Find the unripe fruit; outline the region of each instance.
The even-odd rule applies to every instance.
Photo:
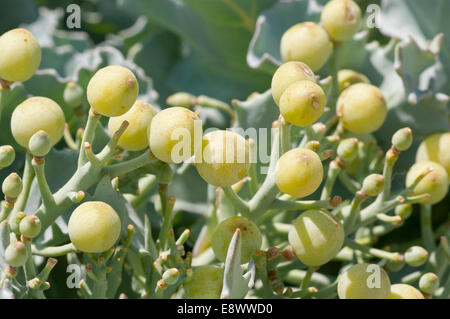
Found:
[[[196,167],[201,177],[209,184],[222,187],[232,185],[244,178],[247,174],[250,164],[250,151],[248,142],[243,137],[236,133],[229,131],[217,130],[207,134],[203,137],[202,150],[203,157],[201,163],[196,163]]]
[[[420,291],[410,285],[406,284],[395,284],[391,286],[391,291],[389,299],[424,299],[424,297]]]
[[[397,131],[394,134],[392,138],[392,144],[396,149],[400,151],[404,151],[408,149],[411,145],[413,140],[412,134],[412,130],[409,128],[402,128]]]
[[[87,87],[87,98],[90,105],[97,113],[107,116],[118,116],[127,112],[135,102],[138,96],[139,86],[136,78],[130,70],[124,67],[116,65],[111,65],[98,70],[90,80]]]
[[[390,286],[391,286],[389,278],[386,272],[379,266],[375,264],[369,264],[365,263],[361,264],[353,265],[342,274],[339,278],[337,291],[340,299],[388,299],[390,295]]]
[[[167,163],[178,163],[188,159],[194,154],[195,128],[195,121],[200,121],[197,115],[193,112],[185,108],[179,107],[170,107],[159,112],[153,117],[149,131],[149,140],[150,150],[158,159]],[[202,134],[201,130],[195,134]]]
[[[337,154],[340,158],[346,162],[351,162],[357,156],[358,152],[358,139],[354,138],[346,138],[348,139],[343,139],[339,144],[337,150]]]
[[[36,132],[30,139],[28,146],[28,148],[33,155],[35,156],[42,157],[48,154],[51,149],[52,145],[50,138],[46,132],[42,130]]]
[[[90,253],[101,253],[111,248],[119,237],[121,228],[121,222],[119,216],[113,208],[104,202],[96,201],[92,201],[90,202],[86,202],[78,206],[73,212],[70,218],[68,225],[69,236],[74,246],[80,251]]]
[[[319,210],[309,210],[302,213],[294,222],[289,231],[288,238],[291,245],[301,262],[309,266],[320,266],[326,263],[336,256],[336,255],[342,247],[344,240],[344,230],[342,224],[326,212]]]
[[[349,69],[343,69],[339,71],[338,72],[338,76],[339,90],[340,92],[352,85],[358,83],[370,83],[369,79],[363,74]]]
[[[380,90],[376,87],[370,84],[364,83],[357,83],[344,90],[339,97],[337,103],[337,110],[341,117],[344,128],[352,132],[359,133],[370,133],[379,129],[385,120],[387,112],[387,108],[385,100]]]
[[[389,271],[396,272],[401,270],[405,266],[405,262],[403,261],[387,261],[386,266]]]
[[[246,218],[241,216],[233,216],[224,220],[219,224],[214,232],[211,240],[211,244],[215,255],[220,261],[224,262],[226,259],[229,244],[237,228],[239,228],[241,232],[241,259],[240,263],[243,264],[249,262],[255,250],[260,249],[262,242],[262,236],[259,229],[253,222]]]
[[[308,80],[301,80],[303,81],[298,81],[290,85],[282,94],[279,102],[280,112],[285,120],[297,126],[307,126],[315,122],[323,114],[326,102],[326,97],[324,92],[320,86],[313,82]]]
[[[83,94],[83,90],[77,83],[73,82],[68,82],[63,93],[63,96],[65,103],[71,107],[77,107],[81,105],[82,104]]]
[[[415,267],[418,267],[424,264],[427,260],[428,256],[428,251],[423,248],[419,246],[413,246],[409,248],[408,248],[404,255],[405,261],[408,265]]]
[[[167,270],[163,273],[162,278],[166,284],[171,285],[176,283],[179,277],[180,272],[179,270],[175,268],[172,268]]]
[[[304,63],[297,61],[291,61],[283,64],[277,69],[272,78],[271,86],[272,94],[274,101],[278,105],[281,96],[288,86],[298,81],[304,80],[308,80],[314,82],[316,81],[313,71]]]
[[[404,204],[396,206],[395,210],[395,214],[398,216],[399,216],[404,220],[408,219],[411,215],[412,211],[412,205],[410,204]]]
[[[191,299],[219,299],[222,291],[223,283],[224,270],[216,266],[206,265],[208,266],[202,266],[194,269],[191,277],[188,281],[183,284],[186,298]]]
[[[0,169],[3,168],[10,166],[14,161],[15,159],[15,152],[13,147],[9,145],[2,145],[4,146],[0,146]]]
[[[17,198],[20,194],[22,190],[23,185],[22,181],[20,177],[17,173],[11,173],[11,174],[7,176],[4,180],[2,184],[2,191],[5,196],[11,198]]]
[[[359,28],[361,16],[361,11],[358,5],[353,0],[332,0],[326,4],[322,10],[321,17],[321,23],[332,39],[336,41],[341,41],[350,40]]]
[[[168,105],[173,106],[185,107],[187,108],[192,107],[194,102],[193,102],[195,98],[194,96],[188,93],[184,92],[178,92],[168,97],[166,101]]]
[[[18,242],[13,243],[8,246],[5,251],[5,260],[10,266],[17,267],[21,266],[25,264],[28,257],[28,253],[26,247],[22,242],[18,241]]]
[[[332,51],[332,44],[326,31],[322,27],[315,23],[309,22],[303,22],[290,27],[282,36],[280,48],[282,58],[284,62],[291,61],[299,61],[308,65],[312,71],[317,71],[326,63]]]
[[[421,174],[427,169],[432,169],[417,185],[413,190],[415,195],[419,195],[427,193],[430,195],[430,198],[423,201],[421,203],[430,204],[435,204],[441,201],[445,196],[447,192],[448,188],[448,176],[444,168],[439,164],[434,162],[428,161],[422,161],[424,162],[419,162],[413,165],[409,170],[406,177],[406,185],[407,187],[411,185],[417,177],[417,176]]]
[[[416,160],[417,162],[429,160],[441,164],[446,170],[448,175],[450,176],[450,132],[445,133],[440,133],[434,134],[426,138],[420,145],[417,151],[416,156]]]
[[[313,193],[321,184],[323,177],[323,168],[322,163],[318,155],[314,152],[308,149],[302,148],[296,148],[287,152],[280,157],[277,164],[275,172],[275,180],[276,184],[281,191],[294,197],[298,198],[307,196]]]
[[[376,196],[382,192],[384,187],[384,179],[383,175],[377,174],[371,174],[364,179],[362,188],[362,192],[370,196]]]
[[[40,233],[41,229],[41,224],[39,218],[33,215],[29,215],[31,216],[27,216],[20,221],[19,227],[20,233],[24,236],[28,238],[33,238],[37,237]]]
[[[22,82],[31,78],[38,68],[41,61],[41,49],[37,40],[28,30],[21,28],[17,28],[4,33],[0,38],[0,78],[7,81],[14,82]]]
[[[16,142],[25,148],[28,148],[28,144],[31,137],[40,130],[45,131],[49,136],[53,146],[61,139],[64,133],[65,119],[63,111],[57,103],[50,99],[45,97],[33,97],[26,100],[16,107],[11,118],[11,130]]]
[[[133,151],[138,151],[146,148],[149,144],[148,129],[154,116],[157,112],[153,106],[145,102],[137,100],[128,112],[120,116],[109,118],[108,130],[111,137],[120,127],[124,120],[129,121],[129,125],[121,136],[118,142],[119,146],[126,150]]]
[[[419,287],[423,293],[431,294],[436,291],[439,287],[439,279],[437,275],[433,273],[429,272],[431,273],[426,273],[422,275],[419,281]]]

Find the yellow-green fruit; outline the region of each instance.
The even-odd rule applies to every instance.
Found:
[[[248,142],[243,137],[236,133],[229,131],[217,130],[207,134],[203,137],[202,148],[202,160],[195,164],[199,174],[206,182],[212,185],[221,187],[226,186],[230,186],[244,178],[247,174],[250,164],[250,151]]]
[[[224,270],[216,266],[206,265],[194,269],[191,277],[183,285],[185,293],[186,298],[191,299],[219,299],[222,291],[223,283]]]
[[[424,299],[424,297],[422,293],[418,290],[412,286],[407,284],[395,284],[391,286],[390,300],[391,299]]]
[[[357,133],[370,133],[376,131],[382,126],[387,114],[387,108],[385,100],[380,90],[376,87],[370,84],[364,83],[357,83],[349,87],[342,92],[337,102],[337,109],[345,129]]]
[[[320,266],[326,263],[336,256],[343,244],[344,240],[344,230],[342,224],[326,212],[319,210],[308,210],[301,214],[294,222],[289,231],[288,238],[291,245],[301,262],[309,266]]]
[[[313,71],[304,63],[296,61],[291,61],[285,63],[278,68],[274,74],[272,78],[271,87],[272,95],[276,104],[278,105],[281,96],[288,86],[289,86],[295,82],[303,80],[309,80],[315,82],[315,77]]]
[[[129,121],[129,125],[121,136],[117,144],[122,148],[129,151],[138,151],[144,149],[149,146],[148,130],[153,117],[157,112],[153,106],[143,101],[136,101],[130,110],[121,116],[113,117],[109,118],[108,130],[111,137],[120,127],[124,120]]]
[[[445,133],[440,133],[434,134],[426,138],[420,145],[417,151],[416,156],[416,160],[417,162],[429,160],[441,164],[446,170],[448,175],[450,176],[450,131]]]
[[[229,245],[229,244],[237,228],[239,228],[241,232],[241,258],[240,263],[243,264],[249,262],[255,250],[260,249],[262,242],[262,236],[256,224],[244,217],[240,216],[233,216],[226,219],[219,224],[214,232],[211,240],[211,244],[215,255],[219,260],[225,262]]]
[[[307,126],[315,122],[323,114],[326,102],[326,97],[324,92],[320,86],[313,82],[308,80],[301,80],[303,81],[298,81],[290,85],[281,96],[279,103],[280,112],[285,120],[297,126]]]
[[[443,166],[437,163],[429,161],[422,161],[424,162],[419,162],[413,165],[409,170],[406,177],[406,186],[409,187],[419,175],[423,173],[427,169],[431,169],[431,172],[426,175],[416,186],[413,190],[415,195],[419,195],[427,193],[431,196],[429,199],[423,201],[422,203],[429,204],[435,204],[441,201],[445,196],[448,190],[448,176],[446,171]]]
[[[109,205],[103,202],[97,201],[90,201],[80,205],[73,211],[68,224],[68,229],[70,238],[74,246],[80,251],[90,253],[101,253],[111,248],[119,237],[121,228],[121,221],[116,211]]]
[[[25,244],[19,241],[18,242],[12,243],[7,247],[4,253],[4,260],[11,266],[15,267],[19,267],[25,264],[28,257],[28,253]]]
[[[21,28],[17,28],[4,33],[0,38],[0,78],[7,81],[14,82],[22,82],[31,78],[38,68],[41,61],[41,49],[37,40],[28,30]]]
[[[87,98],[90,105],[97,113],[110,117],[119,116],[127,112],[135,102],[138,96],[139,86],[136,78],[130,70],[124,67],[116,65],[111,65],[98,70],[90,80],[87,87]]]
[[[317,71],[326,63],[332,51],[332,44],[326,31],[322,27],[315,23],[309,22],[304,22],[295,25],[288,29],[282,36],[280,49],[282,58],[284,62],[291,61],[299,61],[308,65],[312,71]]]
[[[198,117],[194,112],[182,107],[170,107],[158,112],[153,118],[150,126],[149,135],[149,143],[152,153],[160,160],[167,163],[179,163],[188,159],[194,155],[195,138],[200,138],[202,135],[201,123]],[[195,130],[196,120],[198,129]]]
[[[342,91],[352,85],[358,83],[370,83],[369,79],[363,74],[349,69],[343,69],[339,71],[338,70],[338,75],[339,91]]]
[[[336,41],[341,41],[350,40],[359,28],[361,16],[361,11],[358,5],[353,0],[332,0],[325,5],[321,14],[321,23],[332,39]]]
[[[65,119],[63,111],[57,103],[50,99],[45,97],[33,97],[26,100],[16,107],[11,118],[11,131],[17,143],[26,148],[28,148],[30,138],[37,132],[41,130],[45,131],[48,135],[53,146],[62,138],[64,133]]]
[[[302,148],[296,148],[287,152],[280,157],[277,164],[275,174],[275,180],[279,190],[294,197],[298,198],[307,196],[313,193],[321,184],[323,177],[323,168],[322,163],[318,155],[314,152],[308,149]]]
[[[391,288],[390,280],[386,272],[379,265],[363,263],[365,264],[359,264],[352,266],[339,277],[338,286],[337,290],[340,299],[389,299],[390,295],[390,286]]]

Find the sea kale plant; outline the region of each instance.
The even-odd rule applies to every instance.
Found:
[[[132,0],[128,1],[85,1],[81,11],[98,10],[97,23],[91,14],[81,15],[84,31],[60,28],[64,17],[60,8],[35,10],[29,1],[17,1],[24,7],[22,21],[3,20],[0,41],[0,173],[3,197],[0,210],[0,298],[265,298],[417,299],[450,297],[449,176],[450,172],[449,83],[449,24],[444,15],[450,11],[450,4],[447,0],[325,1],[226,0]],[[50,8],[61,2],[44,1]]]

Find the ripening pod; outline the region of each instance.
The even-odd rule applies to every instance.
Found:
[[[25,244],[19,241],[12,243],[6,248],[4,255],[5,260],[10,266],[17,267],[21,266],[25,264],[28,257],[28,253]]]
[[[382,192],[384,188],[384,179],[383,175],[377,174],[369,174],[363,181],[362,192],[368,195],[369,196],[376,196]]]
[[[313,193],[317,190],[321,183],[323,178],[323,168],[322,163],[318,155],[314,152],[305,148],[296,148],[287,152],[280,157],[277,163],[275,171],[275,182],[279,189],[279,190],[296,198],[305,197]]]
[[[13,199],[18,197],[22,191],[23,185],[22,181],[20,177],[17,173],[11,173],[11,174],[7,176],[4,180],[2,184],[2,191],[5,196]]]
[[[417,151],[416,156],[416,162],[427,161],[427,160],[439,163],[446,169],[448,176],[450,176],[450,131],[445,133],[438,133],[427,137],[420,145]]]
[[[364,83],[357,83],[344,90],[340,95],[337,102],[337,111],[341,118],[344,128],[355,133],[371,133],[379,129],[383,124],[387,114],[387,109],[386,102],[380,90],[376,87],[370,84]]]
[[[192,277],[187,280],[183,285],[185,293],[186,298],[191,299],[219,299],[222,291],[223,283],[224,270],[216,266],[206,265],[194,269],[192,273]]]
[[[195,147],[195,139],[202,137],[202,129],[201,122],[197,115],[188,109],[181,107],[170,107],[158,112],[152,119],[149,131],[149,143],[150,149],[155,156],[160,160],[167,163],[179,163],[185,161],[194,155]]]
[[[109,135],[112,136],[120,127],[125,120],[129,122],[129,126],[125,129],[118,142],[118,146],[129,151],[137,151],[145,149],[149,144],[148,130],[150,126],[152,119],[157,112],[153,106],[145,102],[137,100],[128,112],[120,116],[110,118],[108,124]]]
[[[308,80],[314,82],[316,81],[313,71],[304,63],[297,61],[291,61],[283,64],[277,69],[272,78],[271,85],[271,89],[273,98],[276,104],[279,105],[279,101],[281,96],[288,86],[298,81],[304,80]]]
[[[20,233],[24,236],[28,238],[33,238],[37,237],[40,233],[41,229],[41,225],[40,221],[38,217],[33,215],[31,215],[23,218],[20,222],[19,227]]]
[[[137,98],[139,90],[139,85],[137,80],[133,73],[127,68],[116,65],[112,65],[99,69],[90,80],[87,87],[87,98],[90,105],[97,113],[110,117],[119,116],[127,112],[135,102]]]
[[[338,71],[338,76],[339,90],[340,92],[352,85],[358,83],[370,83],[369,79],[363,74],[349,69],[342,69]]]
[[[308,65],[312,71],[318,71],[327,61],[332,52],[333,46],[326,31],[318,24],[311,22],[302,22],[291,27],[282,35],[280,49],[282,58],[284,62],[293,61],[299,61]]]
[[[50,99],[45,97],[33,97],[26,100],[17,106],[14,111],[11,118],[11,131],[16,142],[25,148],[28,148],[30,138],[37,132],[41,130],[45,131],[48,135],[51,141],[51,145],[54,145],[63,137],[65,124],[65,119],[63,111],[57,103]]]
[[[28,30],[21,28],[17,28],[4,33],[0,38],[0,78],[10,82],[23,82],[32,77],[40,65],[41,59],[41,49],[37,40]]]
[[[307,126],[317,121],[322,114],[323,114],[326,103],[326,96],[322,88],[314,82],[307,80],[301,80],[303,81],[298,81],[288,86],[281,96],[279,103],[280,112],[285,120],[297,126]]]
[[[354,35],[357,31],[360,25],[361,15],[361,11],[358,5],[353,0],[332,0],[326,4],[322,10],[321,17],[321,22],[323,26],[328,33],[331,39],[338,41],[343,41],[352,39]]]
[[[412,144],[413,138],[412,134],[412,130],[410,128],[406,127],[398,130],[393,135],[391,140],[392,144],[395,148],[396,149],[400,151],[404,151],[408,149]]]
[[[390,295],[390,289],[391,285],[389,277],[383,268],[376,264],[369,264],[365,263],[363,264],[357,264],[352,266],[339,276],[338,285],[338,294],[340,299],[388,299]]]
[[[10,166],[14,161],[15,159],[15,151],[13,147],[9,145],[2,145],[4,146],[0,146],[0,169]]]
[[[92,201],[90,202],[86,202],[80,205],[75,209],[70,217],[68,225],[69,236],[74,246],[80,251],[90,253],[101,253],[111,248],[119,237],[121,228],[121,222],[118,214],[111,206],[103,202],[97,201]]]
[[[434,162],[428,161],[423,161],[415,164],[410,168],[407,174],[406,179],[406,186],[409,187],[419,175],[423,173],[427,169],[432,169],[416,186],[413,190],[415,195],[421,195],[427,193],[431,196],[429,199],[422,201],[422,203],[427,204],[435,204],[439,202],[444,198],[447,193],[448,189],[448,176],[446,170],[439,164]]]
[[[393,284],[395,285],[391,285],[391,291],[389,299],[424,299],[424,297],[422,293],[418,290],[412,286],[407,284]]]
[[[248,142],[244,138],[238,134],[230,131],[218,130],[205,134],[202,143],[202,159],[195,165],[200,176],[209,184],[219,187],[230,186],[238,182],[246,176],[250,166],[250,150]]]
[[[77,83],[73,82],[68,82],[63,93],[64,102],[68,105],[73,108],[80,106],[82,104],[83,94],[84,94],[83,90]]]
[[[241,232],[241,259],[240,263],[243,264],[249,262],[255,251],[261,247],[262,241],[262,235],[256,224],[244,217],[240,216],[232,216],[222,221],[217,227],[213,234],[211,241],[211,245],[215,255],[220,261],[225,262],[229,245],[237,228],[239,228]]]
[[[309,210],[302,213],[294,222],[289,231],[288,238],[290,244],[301,262],[309,266],[320,266],[326,263],[336,256],[336,255],[342,247],[344,240],[344,230],[342,224],[328,213],[320,210]]]
[[[354,138],[348,138],[341,140],[338,146],[337,150],[337,154],[344,162],[348,162],[349,163],[355,159],[358,154],[358,139],[353,137]]]

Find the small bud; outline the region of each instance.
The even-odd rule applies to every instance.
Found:
[[[376,196],[382,192],[384,187],[384,178],[382,175],[378,174],[371,174],[365,178],[363,182],[362,191],[366,194],[370,196]]]
[[[309,141],[305,146],[305,148],[309,149],[317,153],[320,149],[321,145],[320,142],[313,140],[314,141]]]
[[[14,267],[18,267],[24,265],[28,257],[28,255],[26,247],[22,242],[18,241],[18,242],[13,243],[8,246],[5,251],[5,261],[10,265]]]
[[[74,82],[68,82],[66,86],[64,91],[63,96],[65,103],[71,107],[77,107],[81,105],[82,103],[83,94],[83,90],[79,85]]]
[[[410,204],[404,204],[396,206],[395,210],[395,214],[398,216],[399,216],[404,220],[408,219],[411,215],[412,211],[412,205]]]
[[[413,246],[409,248],[408,248],[404,255],[405,256],[405,260],[407,264],[414,267],[418,267],[424,264],[427,260],[428,256],[428,251],[423,248],[419,246]]]
[[[405,263],[404,261],[388,261],[386,265],[386,266],[389,271],[396,272],[400,271],[404,267]]]
[[[19,227],[20,233],[24,236],[30,238],[34,238],[38,236],[41,230],[41,224],[39,218],[33,215],[29,216],[27,216],[20,221]]]
[[[48,154],[48,153],[51,149],[52,145],[50,138],[46,132],[42,130],[41,130],[37,132],[30,138],[30,140],[28,146],[30,151],[33,155],[38,157],[42,157]]]
[[[320,122],[313,124],[311,127],[314,132],[318,138],[322,138],[326,132],[326,127],[323,123]]]
[[[412,131],[411,129],[407,127],[408,128],[404,128],[397,130],[392,137],[392,144],[396,149],[400,151],[404,151],[408,149],[411,146],[412,142]]]
[[[10,166],[14,161],[15,159],[15,152],[13,147],[9,145],[2,145],[4,146],[0,146],[0,169],[3,168]]]
[[[193,102],[195,98],[194,96],[188,93],[184,92],[178,92],[168,97],[166,101],[168,105],[173,106],[187,107],[188,108],[193,106]]]
[[[22,181],[20,177],[17,173],[11,173],[11,174],[7,176],[3,182],[2,187],[2,191],[7,198],[13,199],[17,198],[20,194],[23,186]]]
[[[429,272],[431,273],[426,273],[420,278],[419,283],[419,287],[424,293],[431,294],[439,288],[439,279],[437,275],[433,273]]]
[[[169,285],[174,284],[177,282],[180,273],[178,269],[174,268],[172,268],[165,271],[162,276],[162,280]]]
[[[349,138],[341,141],[338,146],[337,151],[337,155],[343,160],[347,162],[349,162],[353,160],[356,156],[358,151],[358,140],[355,138]]]

